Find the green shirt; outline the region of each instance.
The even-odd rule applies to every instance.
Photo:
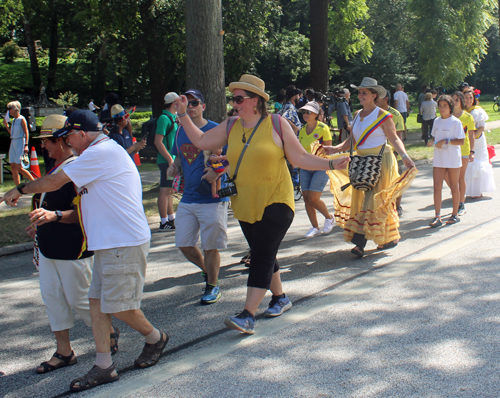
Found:
[[[177,128],[177,124],[175,123],[176,115],[166,110],[163,110],[162,115],[159,116],[157,120],[156,134],[164,136],[162,142],[166,149],[171,154],[175,139]],[[158,152],[157,160],[157,164],[168,163],[166,159]],[[175,121],[172,129],[172,123],[171,119]],[[171,155],[174,160],[176,157]],[[170,119],[167,115],[168,115],[172,118]],[[168,131],[170,134],[166,135]]]

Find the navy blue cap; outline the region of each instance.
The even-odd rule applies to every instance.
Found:
[[[204,97],[200,91],[195,89],[190,89],[183,94],[187,96],[189,94],[191,95],[195,98],[202,101],[204,104],[205,102]]]
[[[72,112],[66,120],[64,128],[58,130],[53,133],[53,137],[57,138],[63,136],[72,130],[93,131],[97,131],[101,130],[99,121],[98,116],[89,110],[78,109]]]

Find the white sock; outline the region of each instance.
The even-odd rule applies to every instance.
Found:
[[[175,214],[170,214],[169,216],[168,214],[168,219],[169,221],[173,221],[175,218]]]
[[[166,217],[161,217],[161,223],[164,224],[167,222],[168,218]]]
[[[113,363],[112,361],[111,352],[107,352],[109,353],[96,353],[96,359],[95,364],[102,369],[106,369],[110,367]]]
[[[145,336],[147,345],[148,344],[154,344],[158,343],[161,338],[160,332],[158,329],[154,328],[153,327],[153,331],[149,334]]]

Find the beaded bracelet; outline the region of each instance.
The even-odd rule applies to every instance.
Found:
[[[183,117],[187,115],[187,112],[183,112],[185,113],[179,114],[177,116],[178,118]]]
[[[335,168],[333,164],[333,159],[330,159],[329,162],[329,166],[330,170],[335,170]]]

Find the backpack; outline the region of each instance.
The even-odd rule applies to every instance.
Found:
[[[151,147],[156,148],[154,144],[157,126],[157,122],[158,118],[153,118],[143,124],[141,130],[141,140],[146,136],[146,143],[147,141],[146,147]],[[170,127],[165,136],[168,136],[172,131],[175,125],[174,121],[170,115],[166,115],[170,120],[172,122]],[[172,148],[167,148],[168,152]]]

